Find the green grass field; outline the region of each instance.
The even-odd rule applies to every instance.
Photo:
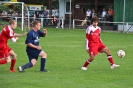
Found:
[[[86,71],[82,71],[81,68],[83,64],[89,56],[88,55],[85,50],[85,30],[81,29],[64,29],[47,28],[48,34],[45,38],[41,38],[41,40],[40,44],[42,48],[47,54],[48,55],[47,59],[46,68],[51,72],[45,73],[43,73],[39,72],[40,64],[40,57],[36,66],[32,68],[25,70],[26,71],[22,73],[16,72],[18,73],[12,73],[8,72],[10,65],[10,63],[5,65],[0,65],[0,88],[133,88],[133,82],[132,84],[133,76],[133,34],[126,34],[115,32],[106,32],[102,31],[101,36],[101,38],[104,43],[110,49],[113,56],[116,64],[120,64],[120,67],[115,69],[110,69],[110,66],[106,56],[103,52],[103,54],[99,53],[96,57],[94,61],[88,66],[88,70]],[[27,56],[25,50],[25,37],[20,37],[18,42],[14,43],[9,40],[9,46],[17,53],[18,57],[17,62],[15,68],[17,69],[19,65],[22,65],[28,62]],[[126,54],[127,55],[123,58],[118,58],[116,54],[116,52],[120,49],[121,49],[125,50]],[[21,33],[23,32],[19,30],[15,30],[16,33]]]

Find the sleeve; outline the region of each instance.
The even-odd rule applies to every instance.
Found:
[[[25,44],[33,43],[32,37],[32,33],[28,33],[26,39]]]
[[[13,37],[12,39],[11,37],[12,42],[16,43],[14,42],[18,41]]]
[[[7,37],[11,39],[14,38],[14,34],[15,34],[12,29],[8,26],[7,25],[4,29],[4,30],[6,33],[6,35],[9,36]]]
[[[44,33],[43,32],[39,30],[38,33],[39,33],[39,37],[44,37]]]
[[[89,31],[89,27],[86,31],[86,50],[90,49],[89,48],[88,46],[89,42],[89,36],[90,32]]]
[[[102,44],[102,41],[100,37],[101,32],[101,28],[99,27],[100,32],[99,35],[99,40]]]

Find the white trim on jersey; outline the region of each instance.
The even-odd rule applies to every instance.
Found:
[[[86,50],[90,49],[89,48],[88,46],[89,42],[88,39],[86,39]]]
[[[11,36],[15,36],[13,34],[13,31],[9,25],[8,24],[8,28],[10,32],[9,36],[10,35]]]
[[[12,39],[11,37],[12,42],[16,43],[14,42],[18,41],[13,37]]]
[[[86,33],[90,34],[91,31],[93,31],[93,32],[99,28],[101,32],[101,28],[97,26],[96,28],[92,25],[91,25],[86,29]]]

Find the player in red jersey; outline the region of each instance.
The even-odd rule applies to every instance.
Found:
[[[14,20],[10,20],[9,23],[9,25],[5,26],[0,33],[0,65],[3,64],[5,64],[11,62],[10,70],[8,71],[12,72],[16,72],[16,70],[14,68],[16,62],[17,56],[13,50],[7,45],[8,39],[10,39],[14,42],[16,42],[17,41],[19,36],[25,36],[26,35],[26,31],[24,34],[16,34],[12,31],[17,27],[17,22]],[[10,57],[10,55],[12,57],[12,61]]]
[[[111,54],[109,49],[103,44],[100,38],[100,36],[101,28],[97,26],[99,21],[98,17],[94,17],[93,19],[92,17],[91,24],[86,30],[86,49],[89,54],[90,58],[87,60],[86,61],[82,67],[81,69],[83,70],[87,70],[87,66],[93,61],[95,57],[98,53],[98,52],[102,52],[101,53],[103,52],[106,53],[109,63],[110,61],[111,69],[112,69],[116,67],[118,67],[121,65],[114,64],[114,62]]]

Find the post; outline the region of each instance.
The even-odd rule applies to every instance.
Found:
[[[43,18],[41,18],[41,27],[43,27]]]
[[[73,19],[73,29],[75,29],[75,19]]]
[[[125,0],[124,1],[123,12],[123,31],[124,33],[124,29],[125,17],[125,2],[126,4]]]
[[[24,23],[24,3],[22,1],[22,22],[21,24],[22,28],[22,32],[24,28],[23,29]]]
[[[70,1],[70,6],[69,17],[69,30],[71,27],[71,13],[72,15],[71,8],[71,0]]]
[[[61,26],[63,30],[64,28],[64,19],[62,17],[62,25]]]
[[[126,28],[126,32],[128,29],[128,23],[125,25],[127,25]]]

